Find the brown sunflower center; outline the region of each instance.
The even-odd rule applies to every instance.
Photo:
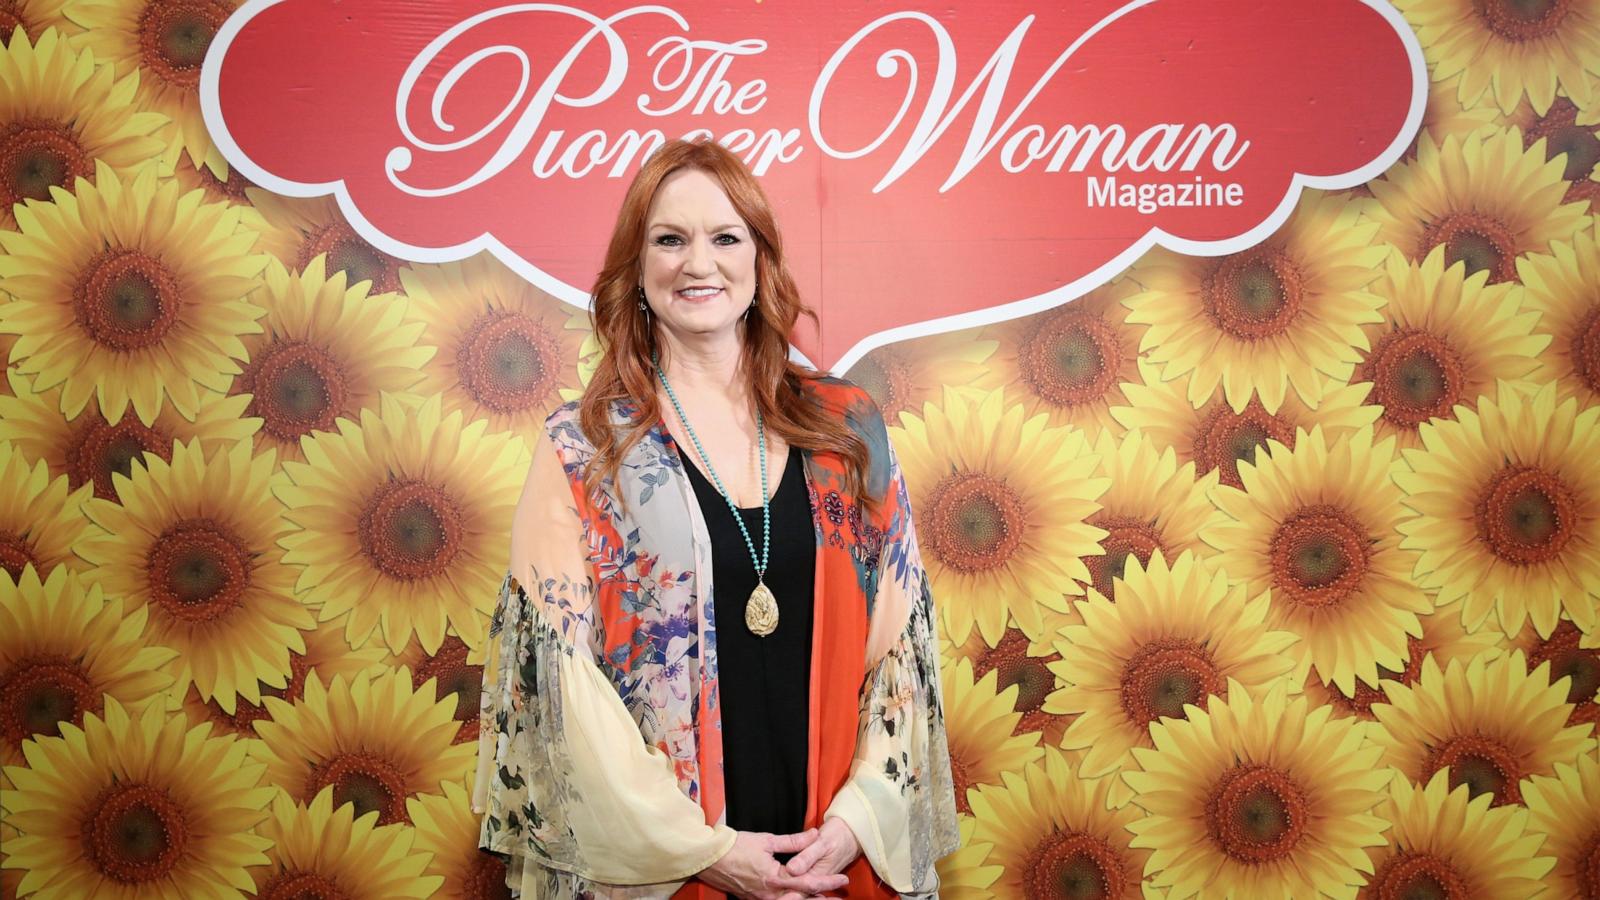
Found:
[[[1054,406],[1076,406],[1093,403],[1102,399],[1116,386],[1122,349],[1115,329],[1100,315],[1069,310],[1049,317],[1023,340],[1018,355],[1019,374],[1027,387],[1037,396]]]
[[[172,86],[192,90],[198,86],[202,64],[213,38],[230,14],[230,9],[218,0],[154,0],[145,5],[138,26],[142,68]]]
[[[1571,358],[1576,375],[1592,391],[1600,394],[1600,305],[1596,305],[1579,322],[1573,333],[1571,341]]]
[[[80,726],[85,712],[100,712],[104,694],[95,685],[81,664],[65,656],[49,655],[19,660],[8,670],[0,674],[0,735],[13,748],[32,735],[60,736],[60,723],[67,722]]]
[[[1451,212],[1423,229],[1419,242],[1417,258],[1422,260],[1435,246],[1444,245],[1446,267],[1464,261],[1467,276],[1488,270],[1488,283],[1514,282],[1517,277],[1515,266],[1517,246],[1510,229],[1501,221],[1480,212]]]
[[[326,268],[328,274],[344,271],[350,284],[370,280],[372,293],[386,293],[398,290],[400,286],[398,275],[399,263],[395,258],[382,252],[360,237],[344,222],[335,222],[324,226],[306,236],[297,256],[297,268],[303,271],[315,257],[327,253]]]
[[[869,394],[880,409],[885,420],[891,423],[896,422],[901,411],[912,408],[912,396],[917,386],[912,382],[910,369],[898,353],[888,350],[881,350],[868,354],[850,371],[849,378]]]
[[[1108,516],[1097,513],[1088,520],[1109,533],[1099,542],[1104,554],[1082,557],[1082,561],[1091,573],[1093,587],[1106,598],[1114,599],[1114,582],[1123,577],[1129,558],[1136,559],[1141,566],[1147,566],[1155,550],[1171,551],[1162,541],[1161,534],[1152,521],[1123,516]]]
[[[1548,37],[1557,33],[1572,7],[1572,0],[1473,0],[1473,7],[1486,28],[1502,39],[1513,42],[1526,42]]]
[[[1466,783],[1472,798],[1485,793],[1493,794],[1495,806],[1522,802],[1519,780],[1526,775],[1519,759],[1503,742],[1479,735],[1463,735],[1448,739],[1433,748],[1426,760],[1421,782],[1426,782],[1436,772],[1447,765],[1450,769],[1449,780],[1451,789]]]
[[[468,648],[458,636],[448,636],[434,655],[427,657],[417,666],[413,676],[413,688],[419,688],[431,678],[436,679],[435,697],[440,701],[453,694],[456,701],[454,718],[462,723],[454,742],[461,743],[478,738],[478,724],[483,666],[469,665],[467,661]]]
[[[302,801],[308,803],[326,786],[333,785],[333,802],[336,808],[348,802],[354,804],[354,815],[359,817],[375,810],[379,813],[379,825],[410,821],[405,805],[407,793],[405,777],[393,761],[367,751],[355,750],[339,754],[314,766],[306,782]]]
[[[1111,900],[1122,897],[1129,886],[1130,878],[1127,864],[1117,850],[1101,837],[1089,833],[1053,831],[1027,857],[1022,875],[1025,897],[1029,900],[1056,900],[1061,897],[1076,900]]]
[[[1510,465],[1495,473],[1481,491],[1475,510],[1478,537],[1497,557],[1512,565],[1530,565],[1548,561],[1557,557],[1573,535],[1577,502],[1571,489],[1556,475],[1536,466]]]
[[[337,416],[348,411],[349,395],[344,367],[324,348],[302,340],[283,340],[273,342],[255,354],[238,379],[236,391],[254,395],[245,415],[262,417],[264,430],[279,440],[292,442],[313,431],[332,430]]]
[[[214,698],[204,702],[209,719],[220,724],[231,732],[251,737],[256,735],[253,726],[256,721],[271,718],[263,704],[256,704],[239,697],[236,701],[235,713],[230,714],[225,712]],[[261,697],[276,697],[292,704],[298,702],[303,696],[306,677],[313,665],[308,655],[291,652],[289,656],[290,664],[290,673],[283,688],[276,688],[263,684],[258,684]],[[191,692],[197,695],[197,691],[191,686]]]
[[[506,865],[498,856],[484,851],[476,851],[470,873],[463,881],[460,897],[464,900],[511,900],[512,894],[506,882],[507,876]]]
[[[1355,681],[1355,692],[1353,697],[1334,692],[1332,700],[1335,705],[1362,718],[1374,720],[1371,708],[1374,703],[1388,703],[1386,694],[1382,688],[1382,681],[1389,680],[1405,685],[1414,684],[1420,670],[1421,662],[1427,651],[1419,638],[1408,636],[1408,658],[1403,668],[1397,672],[1378,665],[1379,686],[1371,686],[1358,677]]]
[[[1373,876],[1371,885],[1363,895],[1369,895],[1376,900],[1467,900],[1471,895],[1466,881],[1448,860],[1429,853],[1403,852],[1388,858]]]
[[[1383,418],[1397,427],[1412,429],[1432,418],[1449,416],[1454,405],[1461,401],[1465,382],[1464,368],[1460,354],[1441,337],[1419,329],[1399,329],[1380,338],[1358,371],[1357,380],[1373,382],[1373,393],[1368,402],[1383,407]]]
[[[187,519],[170,526],[152,545],[146,563],[147,584],[153,599],[167,614],[185,623],[196,624],[215,621],[239,607],[250,580],[253,553],[226,525],[207,519]]]
[[[1302,279],[1299,269],[1280,247],[1259,246],[1223,258],[1204,279],[1202,286],[1203,307],[1215,326],[1237,340],[1252,341],[1282,335],[1298,315],[1303,305]]]
[[[1574,860],[1575,879],[1580,889],[1579,896],[1584,900],[1593,900],[1600,897],[1600,831],[1596,831],[1584,842],[1580,844]]]
[[[113,475],[131,476],[134,463],[143,464],[144,453],[151,452],[170,462],[173,438],[162,430],[143,425],[134,415],[124,415],[116,425],[108,424],[99,413],[83,416],[84,424],[74,432],[64,454],[71,488],[75,490],[84,483],[93,483],[96,498],[117,500]]]
[[[473,322],[457,350],[456,361],[458,376],[464,389],[481,405],[502,414],[518,413],[540,408],[556,391],[560,357],[560,343],[541,323],[522,313],[498,310],[481,316]]]
[[[1525,147],[1530,148],[1540,138],[1546,139],[1546,159],[1553,159],[1559,155],[1565,155],[1563,178],[1569,181],[1587,179],[1600,159],[1600,135],[1594,125],[1581,126],[1576,124],[1578,108],[1569,98],[1557,97],[1545,115],[1539,117],[1524,133]]]
[[[971,815],[972,811],[968,799],[968,791],[976,785],[968,766],[961,752],[961,748],[952,747],[950,751],[950,762],[953,786],[957,810],[964,814]]]
[[[177,322],[183,301],[176,279],[161,262],[139,250],[122,248],[105,251],[85,265],[74,288],[73,305],[76,323],[91,339],[114,351],[139,350],[159,343]]]
[[[1241,763],[1223,774],[1207,801],[1206,814],[1210,835],[1223,852],[1243,863],[1254,864],[1280,860],[1290,855],[1305,835],[1310,815],[1303,788],[1287,773],[1269,766]]]
[[[64,123],[42,119],[23,119],[0,127],[0,200],[9,212],[12,205],[27,199],[50,201],[50,187],[60,187],[71,190],[74,178],[80,177],[93,179],[94,171],[92,160],[79,143],[76,133]],[[8,30],[4,34],[8,39],[12,32]]]
[[[0,0],[0,46],[10,41],[11,36],[18,27],[24,27],[32,42],[38,41],[33,30],[28,28],[17,6],[18,0]]]
[[[1226,696],[1226,682],[1207,649],[1198,642],[1182,638],[1163,638],[1150,641],[1141,647],[1124,664],[1120,682],[1121,705],[1130,720],[1142,729],[1160,717],[1186,718],[1185,705],[1202,705],[1208,695]]]
[[[1028,652],[1030,642],[1025,634],[1018,629],[1008,628],[997,645],[981,654],[974,662],[974,677],[981,678],[991,670],[997,673],[997,691],[1002,691],[1014,685],[1019,687],[1013,710],[1026,714],[1038,710],[1055,687],[1055,677],[1048,664],[1060,659],[1058,652],[1043,656],[1030,656]]]
[[[115,784],[105,790],[89,808],[90,812],[81,829],[85,854],[97,869],[108,878],[123,884],[147,883],[162,878],[176,866],[185,853],[189,831],[184,812],[165,790],[148,784],[132,782]]]
[[[19,580],[26,566],[31,564],[35,569],[42,572],[42,563],[36,554],[32,541],[23,535],[6,530],[0,530],[0,566],[11,578],[14,583]]]
[[[1269,552],[1274,586],[1301,605],[1314,608],[1337,606],[1356,590],[1368,569],[1372,539],[1349,512],[1336,506],[1319,504],[1302,508],[1284,519],[1271,538]]]
[[[343,900],[350,896],[329,876],[320,872],[286,871],[280,873],[267,882],[255,895],[260,900]]]
[[[375,566],[387,576],[401,580],[417,580],[432,577],[446,570],[462,547],[464,528],[463,516],[454,498],[438,487],[420,480],[395,480],[382,484],[368,500],[359,520],[358,533],[362,549]]]
[[[1220,482],[1242,489],[1238,468],[1239,463],[1253,464],[1258,450],[1273,439],[1293,449],[1294,431],[1292,424],[1280,417],[1267,413],[1257,400],[1252,399],[1242,413],[1236,414],[1225,404],[1220,403],[1202,418],[1194,434],[1193,453],[1198,475],[1217,470]]]
[[[1026,517],[1021,497],[1004,481],[982,472],[956,472],[939,483],[929,495],[930,546],[939,559],[951,568],[968,573],[989,571],[1004,565],[1019,547],[1026,527]]]
[[[1527,667],[1531,670],[1546,662],[1551,663],[1550,680],[1553,684],[1564,678],[1569,678],[1567,702],[1577,705],[1593,705],[1600,686],[1600,648],[1585,648],[1581,646],[1582,633],[1571,621],[1561,621],[1549,638],[1540,641],[1529,653]]]

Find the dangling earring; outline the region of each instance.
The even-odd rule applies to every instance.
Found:
[[[637,286],[638,298],[638,302],[637,300],[639,310],[648,314],[649,309],[645,298],[645,294],[641,285]]]
[[[753,285],[752,301],[747,307],[744,317],[748,322],[751,312],[755,309],[759,301],[759,288],[758,283]]]

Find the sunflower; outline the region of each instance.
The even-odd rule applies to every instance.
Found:
[[[56,189],[54,204],[32,201],[16,210],[21,234],[0,231],[0,288],[15,299],[0,306],[0,331],[21,335],[11,354],[23,374],[38,374],[36,390],[63,384],[62,412],[75,419],[93,395],[110,423],[118,423],[131,402],[142,424],[152,425],[166,399],[187,419],[196,416],[202,390],[225,391],[244,351],[239,335],[258,332],[262,309],[244,300],[267,257],[248,254],[256,235],[239,227],[239,210],[204,203],[201,191],[180,194],[177,182],[156,178],[156,166],[145,166],[127,185],[101,160],[93,184],[78,178],[75,196]]]
[[[72,550],[90,530],[90,523],[82,508],[92,491],[87,485],[72,492],[65,474],[52,479],[44,462],[30,463],[8,442],[0,441],[0,567],[14,582],[28,564],[45,574],[61,565],[78,572],[83,566]]]
[[[1543,852],[1555,857],[1556,865],[1545,877],[1543,898],[1573,897],[1590,898],[1600,896],[1600,755],[1590,751],[1571,763],[1556,763],[1553,775],[1536,775],[1523,783],[1523,792],[1530,815],[1530,830],[1547,836]]]
[[[1357,368],[1352,380],[1374,384],[1367,402],[1383,409],[1378,424],[1378,437],[1394,437],[1401,448],[1422,446],[1417,429],[1423,421],[1451,417],[1453,408],[1492,390],[1498,380],[1524,380],[1539,366],[1538,355],[1551,341],[1547,335],[1534,333],[1539,314],[1522,303],[1524,292],[1517,284],[1486,284],[1486,272],[1467,276],[1463,265],[1444,266],[1444,247],[1435,246],[1420,265],[1408,262],[1398,251],[1392,252],[1373,291],[1386,299],[1382,321],[1366,328],[1371,347]]]
[[[1460,77],[1449,80],[1431,82],[1419,131],[1402,157],[1407,160],[1415,159],[1419,136],[1426,134],[1438,145],[1447,135],[1467,135],[1483,129],[1498,127],[1496,110],[1480,105],[1464,105],[1458,97]]]
[[[1588,3],[1559,0],[1555,2],[1529,3],[1513,0],[1396,0],[1396,6],[1416,31],[1434,80],[1445,80],[1460,75],[1459,99],[1470,106],[1492,90],[1492,100],[1508,115],[1524,95],[1541,115],[1550,107],[1558,88],[1586,102],[1592,90],[1588,73],[1600,74],[1600,10]]]
[[[1529,672],[1521,650],[1496,658],[1479,656],[1464,664],[1454,659],[1443,671],[1432,657],[1425,658],[1415,686],[1386,680],[1384,686],[1389,702],[1373,704],[1372,711],[1380,724],[1370,731],[1373,742],[1382,749],[1385,763],[1398,769],[1415,783],[1424,783],[1443,767],[1450,767],[1450,785],[1468,784],[1472,795],[1493,794],[1495,806],[1522,803],[1519,782],[1533,774],[1552,774],[1555,763],[1570,762],[1593,746],[1590,724],[1566,725],[1572,706],[1565,702],[1566,686],[1550,683],[1548,662]]]
[[[1252,462],[1269,439],[1293,446],[1295,431],[1321,425],[1330,438],[1371,425],[1382,411],[1364,403],[1371,385],[1324,381],[1318,392],[1321,398],[1313,407],[1301,402],[1292,393],[1285,396],[1283,405],[1274,413],[1268,413],[1256,397],[1240,412],[1234,412],[1224,400],[1219,387],[1197,406],[1188,400],[1189,375],[1163,383],[1152,369],[1141,365],[1146,374],[1142,384],[1125,385],[1130,406],[1113,408],[1113,415],[1128,428],[1137,428],[1158,447],[1175,451],[1179,464],[1194,463],[1197,478],[1216,472],[1219,483],[1240,488],[1238,464]]]
[[[1468,275],[1487,270],[1490,284],[1517,280],[1517,257],[1530,252],[1545,252],[1552,241],[1568,239],[1585,225],[1584,204],[1562,202],[1568,184],[1561,177],[1562,163],[1547,161],[1541,145],[1524,151],[1519,129],[1481,131],[1464,137],[1449,135],[1438,145],[1425,135],[1419,140],[1417,160],[1392,167],[1383,177],[1368,184],[1376,201],[1364,210],[1379,226],[1379,239],[1399,249],[1407,258],[1420,263],[1435,246],[1444,245],[1446,266],[1465,261]]]
[[[172,122],[162,131],[169,147],[164,155],[168,170],[182,151],[198,166],[203,164],[221,178],[228,174],[228,164],[211,139],[201,114],[198,88],[202,65],[212,39],[241,0],[68,0],[64,14],[85,32],[73,38],[77,46],[92,50],[97,58],[111,64],[119,78],[138,73],[138,106],[159,112]]]
[[[36,44],[41,40],[48,29],[55,28],[67,35],[75,35],[82,30],[64,17],[63,10],[67,0],[8,0],[0,4],[0,45],[7,45],[14,37],[16,31],[19,27]]]
[[[1547,159],[1564,156],[1562,178],[1570,183],[1587,180],[1600,160],[1600,115],[1600,101],[1593,110],[1584,111],[1566,97],[1557,97],[1545,114],[1536,114],[1530,105],[1522,103],[1511,117],[1511,122],[1523,131],[1525,148],[1530,148],[1544,138]]]
[[[1474,630],[1496,609],[1503,632],[1515,634],[1529,615],[1542,637],[1551,634],[1563,609],[1585,632],[1596,627],[1596,598],[1600,596],[1600,469],[1593,462],[1600,454],[1600,406],[1579,411],[1574,397],[1557,403],[1555,384],[1546,384],[1533,396],[1501,382],[1497,398],[1481,397],[1476,410],[1458,407],[1456,420],[1422,425],[1423,450],[1405,450],[1406,472],[1398,469],[1393,475],[1414,515],[1399,522],[1403,548],[1422,551],[1415,573],[1420,587],[1436,591],[1440,607],[1462,599],[1463,624]]]
[[[476,741],[479,735],[479,720],[484,658],[483,648],[475,652],[457,635],[448,633],[435,653],[429,653],[413,638],[400,654],[386,654],[380,642],[368,640],[369,649],[385,656],[384,664],[392,668],[403,666],[412,672],[412,687],[419,689],[431,680],[435,685],[436,698],[442,701],[449,699],[455,703],[454,717],[459,724],[456,742]]]
[[[1185,718],[1213,694],[1223,695],[1232,686],[1259,692],[1285,678],[1294,663],[1286,652],[1296,639],[1292,633],[1268,629],[1269,597],[1248,595],[1238,582],[1230,586],[1226,573],[1206,567],[1191,552],[1180,553],[1170,565],[1158,550],[1147,567],[1130,560],[1114,603],[1096,591],[1076,604],[1085,624],[1063,629],[1056,645],[1063,659],[1052,667],[1067,686],[1048,696],[1044,710],[1079,714],[1061,741],[1065,748],[1087,750],[1079,769],[1088,778],[1111,774],[1128,765],[1131,748],[1151,746],[1151,727],[1163,718]],[[1120,782],[1107,788],[1116,805],[1124,805],[1130,793]]]
[[[268,765],[267,780],[302,802],[309,802],[331,784],[334,804],[354,803],[358,817],[377,810],[380,825],[410,820],[405,798],[418,794],[440,792],[442,782],[460,780],[475,760],[475,744],[451,744],[457,730],[452,703],[434,700],[433,690],[413,690],[410,671],[403,669],[382,673],[364,672],[348,679],[336,675],[326,687],[315,671],[307,676],[303,698],[292,705],[275,697],[264,701],[270,717],[254,723],[261,740],[250,751]]]
[[[1180,465],[1172,448],[1158,449],[1154,443],[1135,430],[1118,441],[1108,432],[1102,432],[1093,447],[1101,462],[1100,472],[1110,480],[1110,487],[1100,499],[1102,509],[1088,520],[1109,533],[1100,543],[1103,553],[1082,559],[1093,575],[1093,587],[1109,599],[1115,600],[1115,581],[1121,578],[1129,558],[1136,559],[1140,565],[1148,565],[1153,552],[1160,549],[1169,559],[1188,549],[1204,556],[1210,549],[1200,539],[1201,527],[1216,514],[1207,497],[1219,481],[1216,470],[1197,477],[1193,460]]]
[[[168,716],[160,703],[151,703],[135,718],[113,697],[106,697],[104,715],[86,714],[82,727],[63,725],[60,736],[40,736],[24,744],[29,766],[5,767],[16,789],[5,793],[6,822],[22,836],[7,841],[5,866],[26,871],[17,893],[53,898],[157,896],[235,898],[253,886],[246,868],[264,862],[269,840],[254,833],[274,792],[258,784],[264,768],[247,761],[244,744],[229,736],[211,737],[207,725],[189,729],[181,716]]]
[[[1134,748],[1138,769],[1122,773],[1146,815],[1125,826],[1136,835],[1129,846],[1154,850],[1145,870],[1175,900],[1193,896],[1240,898],[1349,896],[1371,867],[1361,849],[1382,845],[1385,822],[1371,813],[1392,773],[1376,766],[1378,748],[1363,745],[1361,724],[1352,719],[1331,719],[1329,707],[1310,708],[1305,697],[1288,698],[1282,681],[1257,700],[1239,684],[1228,685],[1226,700],[1213,694],[1205,709],[1189,708],[1187,719],[1167,719],[1151,725],[1153,748]]]
[[[949,662],[964,659],[971,663],[974,678],[981,679],[992,671],[997,675],[996,690],[1002,692],[1016,685],[1013,710],[1022,714],[1012,733],[1040,732],[1044,745],[1055,746],[1070,723],[1070,717],[1047,712],[1042,709],[1046,697],[1061,686],[1051,666],[1060,660],[1052,639],[1032,640],[1018,628],[1008,626],[995,646],[989,646],[975,628],[967,641],[960,645],[951,645],[946,658]],[[1052,636],[1063,626],[1080,622],[1078,616],[1044,610],[1045,633]]]
[[[93,53],[75,53],[58,31],[50,28],[33,44],[25,33],[0,50],[0,182],[0,231],[16,228],[11,206],[26,199],[50,201],[50,187],[70,188],[75,178],[93,178],[97,158],[125,177],[160,154],[164,142],[151,135],[166,122],[162,115],[140,111],[133,103],[137,78],[115,79],[109,67],[96,65]]]
[[[270,816],[259,826],[258,833],[274,842],[265,864],[250,869],[257,897],[295,897],[340,898],[344,900],[394,900],[433,897],[442,879],[423,873],[430,858],[413,845],[417,834],[403,825],[377,825],[375,814],[356,816],[353,805],[344,804],[334,809],[332,785],[322,788],[308,804],[299,804],[281,791],[274,796]]]
[[[1346,382],[1367,341],[1360,326],[1378,320],[1382,300],[1367,290],[1386,252],[1375,241],[1377,229],[1357,216],[1365,204],[1345,196],[1307,191],[1290,219],[1265,241],[1247,250],[1217,258],[1190,257],[1163,250],[1148,255],[1129,271],[1144,290],[1126,299],[1129,322],[1150,325],[1140,345],[1146,359],[1163,368],[1162,381],[1189,374],[1188,401],[1198,409],[1220,383],[1231,411],[1239,415],[1256,396],[1267,413],[1277,413],[1291,384],[1302,403],[1315,407],[1327,377]]]
[[[198,440],[207,455],[250,438],[261,427],[259,418],[243,417],[249,398],[203,393],[192,422],[167,404],[148,426],[132,416],[123,416],[116,424],[109,423],[92,397],[81,414],[71,419],[61,414],[61,387],[36,392],[32,378],[11,372],[8,380],[14,395],[0,398],[0,440],[11,442],[25,456],[45,463],[52,476],[66,475],[71,490],[90,485],[96,498],[116,500],[115,475],[130,476],[135,466],[144,466],[146,453],[170,461],[174,444]]]
[[[377,249],[355,233],[342,214],[334,197],[300,198],[283,197],[259,188],[246,187],[244,193],[253,206],[248,216],[262,231],[261,250],[271,254],[291,270],[304,270],[316,257],[327,255],[326,268],[332,272],[344,272],[352,285],[367,281],[373,293],[391,293],[401,290],[399,272],[403,262]]]
[[[1563,620],[1548,637],[1541,638],[1531,626],[1527,627],[1513,639],[1512,646],[1526,654],[1531,668],[1547,662],[1551,665],[1550,681],[1566,685],[1566,701],[1574,706],[1568,721],[1568,725],[1589,724],[1600,726],[1600,646],[1585,646],[1583,633],[1570,621]]]
[[[960,659],[945,670],[941,678],[956,804],[961,813],[971,814],[969,790],[981,784],[999,784],[1001,772],[1017,771],[1042,755],[1039,732],[1014,733],[1023,714],[1014,711],[1016,686],[998,690],[998,672],[992,671],[980,678],[975,677],[970,660]]]
[[[185,156],[176,162],[172,175],[183,187],[184,191],[202,189],[209,201],[227,203],[242,207],[242,218],[258,230],[266,230],[265,220],[249,206],[250,202],[245,189],[256,186],[235,169],[230,169],[227,177],[220,179],[204,166],[197,167]]]
[[[301,632],[313,627],[314,616],[293,599],[293,575],[275,541],[287,529],[281,504],[269,493],[274,461],[271,452],[253,457],[248,442],[208,456],[196,442],[175,446],[171,463],[147,455],[147,468],[135,469],[131,478],[116,476],[121,504],[96,498],[88,503],[88,514],[104,532],[83,542],[79,552],[93,567],[88,575],[113,594],[151,612],[151,641],[179,650],[173,690],[180,698],[192,682],[202,699],[215,700],[224,711],[233,713],[237,698],[260,704],[260,683],[282,688],[290,671],[290,654],[306,652]]]
[[[866,391],[878,406],[886,422],[896,424],[902,411],[918,412],[928,402],[938,402],[945,386],[970,387],[991,370],[998,341],[977,336],[982,333],[966,330],[897,342],[869,351],[847,371],[845,377]]]
[[[988,389],[1020,384],[1019,398],[1028,417],[1047,412],[1051,425],[1070,425],[1083,430],[1090,439],[1107,429],[1120,435],[1124,430],[1110,415],[1110,407],[1127,403],[1122,384],[1139,380],[1139,346],[1147,329],[1131,324],[1123,301],[1138,292],[1138,286],[1124,277],[1054,309],[992,326],[985,332],[998,340],[999,349],[976,385]]]
[[[368,296],[365,283],[347,289],[343,271],[326,278],[324,256],[317,256],[300,274],[292,274],[277,260],[270,261],[264,277],[264,288],[252,298],[267,310],[262,334],[243,339],[249,359],[228,393],[253,395],[245,414],[263,419],[256,447],[275,446],[281,459],[301,460],[300,438],[317,431],[331,431],[337,417],[355,419],[361,409],[376,409],[380,392],[403,392],[423,377],[418,370],[433,354],[432,347],[416,346],[425,326],[403,321],[406,301],[393,295]]]
[[[1469,897],[1490,900],[1518,900],[1537,894],[1541,878],[1555,863],[1549,856],[1536,856],[1544,837],[1527,829],[1528,811],[1519,807],[1490,809],[1490,796],[1470,797],[1466,784],[1450,788],[1448,771],[1441,769],[1420,789],[1405,778],[1393,778],[1383,803],[1376,810],[1377,815],[1391,823],[1386,846],[1368,851],[1375,873],[1357,897],[1373,900],[1420,896]]]
[[[502,857],[479,848],[480,817],[472,812],[468,785],[447,780],[443,785],[443,795],[430,794],[407,798],[406,806],[417,833],[416,850],[432,855],[425,870],[428,876],[443,879],[435,900],[473,900],[506,895],[507,867]]]
[[[400,271],[400,278],[411,301],[410,318],[425,323],[427,339],[440,349],[425,369],[420,394],[443,393],[447,412],[461,409],[469,420],[486,419],[492,431],[511,431],[531,442],[543,434],[543,421],[553,408],[580,395],[583,384],[579,369],[580,357],[598,345],[585,345],[590,332],[587,312],[561,302],[531,285],[488,255],[481,254],[461,262],[429,266],[417,265]]]
[[[363,409],[359,424],[341,418],[337,433],[319,432],[302,443],[307,462],[286,461],[282,467],[294,484],[277,488],[297,529],[282,539],[286,562],[301,569],[297,589],[325,622],[348,612],[347,637],[353,646],[361,644],[381,624],[383,642],[398,652],[415,632],[428,653],[439,650],[447,624],[471,647],[482,644],[488,612],[479,605],[493,596],[503,574],[502,548],[528,461],[527,449],[509,433],[486,434],[487,422],[480,420],[463,425],[460,411],[442,417],[439,396],[415,404],[386,394],[381,413]]]
[[[1043,414],[1027,418],[1021,404],[1008,403],[1003,390],[982,393],[946,388],[943,405],[926,404],[921,417],[906,412],[891,435],[917,510],[925,562],[935,593],[941,597],[949,637],[958,643],[967,640],[974,623],[991,646],[998,643],[1009,611],[1029,638],[1044,638],[1041,607],[1066,612],[1068,594],[1080,594],[1092,577],[1080,558],[1095,554],[1105,532],[1085,521],[1099,509],[1096,499],[1109,487],[1106,479],[1094,475],[1097,461],[1079,430],[1049,426]]]
[[[1336,715],[1354,716],[1368,720],[1374,720],[1372,704],[1385,702],[1384,683],[1390,680],[1406,685],[1413,685],[1420,676],[1422,660],[1430,655],[1441,668],[1458,659],[1464,663],[1481,654],[1486,654],[1491,659],[1501,654],[1503,636],[1493,629],[1485,628],[1471,633],[1462,627],[1459,614],[1449,610],[1418,616],[1422,636],[1407,638],[1404,666],[1397,669],[1378,666],[1378,686],[1370,686],[1360,679],[1355,680],[1353,693],[1347,694],[1323,681],[1319,674],[1308,671],[1304,684],[1306,692],[1315,704],[1332,704]]]
[[[1552,243],[1549,254],[1531,254],[1518,263],[1519,274],[1526,287],[1525,306],[1540,315],[1534,331],[1549,336],[1552,342],[1542,355],[1538,380],[1557,382],[1560,398],[1577,397],[1582,408],[1600,406],[1600,297],[1593,288],[1600,280],[1600,238],[1593,224],[1567,242]]]
[[[1041,760],[1027,765],[1021,773],[1003,773],[1001,786],[988,785],[977,788],[971,800],[976,824],[973,839],[993,844],[987,862],[1004,867],[991,889],[991,896],[1025,898],[1088,896],[1110,900],[1136,900],[1143,896],[1143,875],[1151,851],[1133,848],[1127,826],[1142,815],[1132,806],[1110,809],[1108,789],[1114,777],[1086,778],[1060,749],[1048,748]]]
[[[0,579],[0,763],[21,764],[21,741],[33,735],[60,735],[63,722],[81,727],[85,713],[102,713],[106,695],[134,710],[159,697],[173,679],[161,668],[177,654],[173,650],[144,643],[147,612],[141,607],[126,612],[120,598],[105,599],[99,585],[85,585],[79,576],[59,566],[43,580],[31,565],[23,570],[15,583]]]

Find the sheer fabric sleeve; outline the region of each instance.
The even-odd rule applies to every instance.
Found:
[[[902,895],[936,897],[939,885],[933,862],[958,847],[959,837],[940,690],[932,598],[918,548],[906,487],[890,446],[889,522],[879,560],[867,641],[867,673],[862,692],[856,752],[850,775],[824,815],[843,819],[852,830],[878,877]]]
[[[572,488],[554,444],[547,437],[537,445],[512,528],[512,562],[492,619],[481,703],[479,763],[473,803],[483,818],[479,841],[484,848],[508,855],[508,880],[528,897],[587,895],[614,897],[667,896],[678,883],[715,862],[732,844],[736,833],[724,826],[707,826],[701,807],[680,790],[668,757],[643,741],[637,725],[604,670],[594,625],[595,571],[585,552],[586,543]]]

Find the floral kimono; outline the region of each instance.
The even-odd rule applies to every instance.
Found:
[[[725,824],[721,730],[710,539],[676,445],[661,422],[631,449],[599,498],[584,495],[581,472],[596,450],[580,429],[576,404],[567,404],[547,419],[512,530],[513,559],[493,618],[482,702],[483,729],[474,805],[483,816],[480,845],[508,857],[508,883],[526,898],[723,897],[692,877],[729,850],[736,834]],[[831,377],[808,386],[807,397],[844,417],[872,450],[868,490],[882,501],[870,516],[846,490],[842,461],[832,454],[802,451],[816,543],[806,827],[833,815],[845,820],[863,848],[841,897],[936,896],[935,860],[954,849],[959,839],[940,696],[932,603],[912,524],[907,492],[878,409],[861,389]],[[632,422],[632,406],[618,402],[611,417],[619,427]]]

